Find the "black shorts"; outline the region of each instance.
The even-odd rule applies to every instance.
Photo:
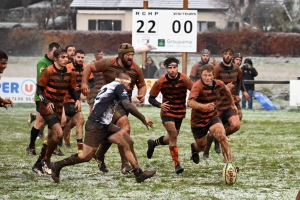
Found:
[[[220,111],[220,115],[219,116],[223,124],[224,124],[228,123],[228,119],[233,116],[235,115],[233,110],[231,109],[233,108],[229,108],[229,109],[222,111]]]
[[[36,112],[39,112],[40,101],[37,101],[35,102],[36,106]]]
[[[177,118],[166,116],[161,116],[163,126],[165,122],[167,122],[171,121],[175,123],[176,130],[180,130],[181,125],[183,120],[183,118]]]
[[[49,129],[52,129],[53,125],[59,123],[57,124],[61,124],[61,118],[58,118],[55,114],[52,114],[48,115],[42,115],[42,116],[44,120],[48,126]]]
[[[65,103],[64,105],[65,115],[68,117],[74,117],[77,113],[77,109],[75,105],[75,101],[74,103]]]
[[[121,130],[121,128],[111,123],[110,125],[105,125],[98,122],[94,122],[88,119],[86,122],[85,127],[85,135],[84,144],[85,144],[91,147],[98,147],[102,142],[106,140],[112,135]]]
[[[210,127],[217,123],[222,123],[220,118],[218,117],[216,117],[212,119],[205,127],[201,128],[192,128],[192,132],[195,139],[199,139],[207,135],[208,132]]]

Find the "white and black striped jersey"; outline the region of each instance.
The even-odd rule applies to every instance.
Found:
[[[110,83],[103,86],[100,90],[95,99],[91,115],[89,116],[89,120],[103,124],[107,125],[111,123],[113,115],[115,111],[115,106],[121,101],[129,98],[128,95],[126,87],[122,84],[114,81]]]

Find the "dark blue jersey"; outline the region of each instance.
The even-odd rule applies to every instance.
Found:
[[[106,124],[107,125],[111,123],[113,115],[115,111],[115,106],[121,101],[129,98],[128,95],[126,87],[122,84],[114,81],[110,83],[103,86],[97,95],[94,103],[91,115],[90,114],[89,119],[95,122],[98,122],[102,124]]]

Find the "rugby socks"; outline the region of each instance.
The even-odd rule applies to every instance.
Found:
[[[77,145],[78,149],[77,153],[81,153],[83,150],[83,139],[77,139]]]
[[[33,126],[31,130],[30,139],[30,141],[29,148],[34,149],[35,147],[35,142],[39,134],[40,130],[37,129]]]
[[[39,156],[37,161],[35,162],[38,164],[40,164],[41,160],[44,159],[45,155],[46,155],[47,145],[47,140],[45,140],[42,145],[42,148]]]
[[[164,145],[168,145],[163,141],[164,137],[165,136],[163,136],[159,137],[159,138],[155,140],[155,146]]]
[[[60,161],[58,161],[54,163],[56,170],[61,170],[63,167],[78,164],[76,163],[80,163],[82,162],[78,156],[77,152],[76,154],[74,154],[67,158]]]
[[[178,164],[179,165],[178,146],[171,146],[169,147],[170,153],[171,154],[174,164],[175,168]]]

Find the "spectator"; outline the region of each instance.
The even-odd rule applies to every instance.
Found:
[[[242,69],[243,75],[243,80],[254,80],[254,76],[255,77],[259,74],[253,66],[252,60],[247,58],[246,60],[245,58],[244,64],[241,69]],[[255,89],[254,83],[252,84],[245,84],[245,88],[246,88],[248,95],[249,93],[248,108],[251,109],[252,109],[253,99],[253,93]],[[245,109],[246,107],[246,100],[244,96],[242,98],[242,108]]]
[[[164,67],[164,62],[160,62],[159,65],[160,68],[156,70],[155,75],[154,73],[154,78],[157,79],[166,74],[167,72],[165,65]]]
[[[154,78],[154,73],[156,72],[157,68],[152,58],[150,57],[148,57],[146,61],[145,65],[143,65],[142,69],[144,76],[144,78]]]

